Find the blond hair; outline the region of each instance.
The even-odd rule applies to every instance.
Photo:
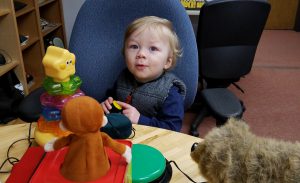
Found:
[[[182,56],[182,52],[178,37],[173,28],[172,24],[169,20],[154,16],[144,16],[146,17],[139,18],[135,20],[127,27],[124,38],[123,44],[123,48],[122,50],[123,54],[125,53],[124,49],[125,49],[126,42],[130,35],[138,29],[141,28],[144,30],[151,27],[152,28],[156,30],[161,34],[165,34],[168,38],[170,46],[171,49],[173,53],[172,56],[172,63],[170,68],[173,68],[176,64],[177,58]],[[166,32],[161,29],[165,27],[168,31]]]

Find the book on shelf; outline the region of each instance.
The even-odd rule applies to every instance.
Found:
[[[205,0],[180,0],[182,5],[184,6],[186,10],[195,10],[199,11],[200,9],[203,5]]]

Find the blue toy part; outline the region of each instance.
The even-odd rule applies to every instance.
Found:
[[[42,106],[42,115],[45,119],[47,121],[57,121],[61,120],[61,111],[59,109],[51,107]]]

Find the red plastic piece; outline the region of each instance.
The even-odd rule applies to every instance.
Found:
[[[10,175],[6,182],[7,183],[26,183],[30,181],[31,177],[34,173],[41,160],[42,160],[45,153],[45,151],[40,147],[30,147],[25,153],[21,159],[18,163],[14,165]]]
[[[59,169],[64,159],[64,157],[67,151],[67,148],[65,148],[55,151],[47,153],[43,159],[39,154],[39,158],[42,159],[41,163],[39,164],[39,160],[37,157],[36,150],[31,149],[39,149],[38,152],[42,151],[44,153],[43,149],[39,147],[30,147],[24,155],[19,163],[15,165],[11,174],[6,183],[14,183],[16,182],[21,183],[25,182],[36,183],[73,183],[73,181],[68,180],[63,177],[60,173]],[[114,152],[110,148],[105,148],[109,157],[111,165],[110,171],[103,177],[97,180],[86,182],[89,183],[101,183],[105,182],[114,183],[123,183],[124,181],[127,165],[125,159],[120,155]],[[125,140],[116,140],[122,143],[131,147],[132,145],[131,141]],[[38,159],[38,161],[31,161],[34,159]],[[26,173],[26,177],[28,178],[24,178]]]

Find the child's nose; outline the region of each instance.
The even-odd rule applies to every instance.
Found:
[[[137,56],[135,57],[140,58],[145,58],[145,50],[141,48],[142,49],[139,49],[138,53],[137,51]]]

